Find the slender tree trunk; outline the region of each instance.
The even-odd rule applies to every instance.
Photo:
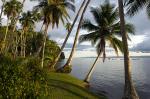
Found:
[[[41,66],[43,69],[44,64],[45,52],[46,41],[47,37],[48,25],[48,24],[45,25],[44,38],[43,43],[42,56]]]
[[[120,21],[121,28],[122,38],[124,50],[124,61],[125,75],[125,82],[124,95],[123,99],[139,99],[139,98],[135,89],[133,85],[131,74],[131,67],[129,55],[128,45],[127,38],[127,34],[125,28],[125,22],[124,15],[123,2],[122,0],[118,0],[119,7]]]
[[[15,47],[14,45],[15,49],[14,57],[16,57],[18,52],[18,48],[17,50],[18,46],[17,42],[18,40],[16,39],[18,39],[17,35],[18,36],[16,33],[15,40],[16,38],[15,43]],[[21,12],[20,13],[19,12],[15,21],[15,23],[13,29],[13,34],[16,30],[16,27],[19,20],[19,16]],[[23,0],[22,5],[23,6],[26,0]],[[23,8],[22,7],[22,9],[23,9]]]
[[[8,17],[7,24],[7,25],[4,38],[3,43],[1,49],[2,54],[4,50],[5,49],[7,36],[9,28],[9,23],[10,17]]]
[[[88,0],[84,8],[79,22],[76,34],[73,46],[71,52],[71,53],[68,60],[67,59],[67,63],[63,66],[65,67],[66,66],[70,66],[74,53],[76,48],[77,42],[79,35],[79,33],[82,22],[84,15],[85,12],[91,0]]]
[[[85,78],[84,82],[85,82],[89,83],[91,76],[95,68],[97,62],[101,54],[99,53],[96,59],[95,59],[94,63],[91,68],[86,77]]]
[[[23,36],[23,56],[25,59],[26,55],[26,34],[27,30],[26,28]]]
[[[24,49],[23,37],[25,32],[24,27],[20,36],[20,42],[21,46],[20,44],[21,50],[20,55],[23,56],[23,47]]]
[[[51,66],[52,67],[54,67],[59,60],[60,57],[63,50],[64,49],[69,37],[70,37],[70,35],[77,20],[83,8],[85,3],[86,3],[86,0],[84,0],[80,7],[76,16],[73,22],[73,24],[72,24],[70,29],[64,41],[62,46],[61,47],[60,51],[58,55],[55,59]]]
[[[39,56],[40,53],[42,49],[42,44],[38,49],[36,53],[35,54],[34,53],[35,57]],[[41,33],[44,26],[44,22],[43,21],[40,31]]]
[[[3,4],[1,8],[0,19],[2,18],[3,11],[5,2],[3,2]]]

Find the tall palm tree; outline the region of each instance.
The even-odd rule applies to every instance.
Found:
[[[66,8],[68,8],[74,11],[75,11],[75,8],[73,4],[71,4],[75,1],[73,0],[41,0],[43,1],[38,0],[40,1],[38,5],[38,6],[35,7],[36,10],[40,11],[41,15],[43,15],[43,24],[45,25],[44,36],[42,54],[42,60],[41,65],[43,68],[44,60],[45,46],[47,34],[49,25],[51,24],[52,26],[53,29],[55,25],[58,27],[60,19],[61,21],[64,25],[64,21],[67,20],[68,20],[69,16],[69,15]]]
[[[51,66],[52,67],[54,67],[59,60],[60,57],[63,50],[64,49],[69,37],[70,37],[70,35],[72,31],[79,16],[83,8],[85,3],[86,3],[86,0],[84,0],[81,5],[78,11],[72,24],[70,28],[70,32],[69,30],[68,33],[61,47],[60,52],[56,58],[55,59]]]
[[[125,84],[124,91],[124,95],[123,99],[139,99],[139,98],[133,84],[131,74],[131,67],[129,53],[127,38],[127,33],[125,27],[125,22],[124,13],[123,4],[123,0],[118,0],[119,10],[120,20],[120,24],[122,36],[123,47],[124,51],[124,61],[125,77]]]
[[[125,3],[127,7],[127,14],[131,16],[132,16],[138,13],[139,11],[140,10],[144,8],[145,7],[146,7],[146,11],[149,18],[150,18],[150,0],[126,0]]]
[[[17,15],[19,11],[20,13],[21,7],[22,7],[20,2],[16,0],[11,0],[7,2],[6,3],[4,7],[4,14],[7,15],[8,20],[7,21],[7,26],[4,38],[3,43],[2,50],[4,50],[6,43],[7,36],[8,32],[9,23],[10,19],[14,19]]]
[[[106,53],[106,45],[110,45],[115,51],[118,56],[118,52],[121,51],[123,54],[123,50],[122,41],[117,37],[121,37],[120,26],[119,16],[118,9],[115,8],[115,5],[113,5],[106,1],[103,5],[99,5],[101,6],[95,8],[91,8],[91,11],[93,18],[94,16],[95,24],[90,21],[89,19],[85,19],[82,24],[81,27],[83,29],[87,30],[88,32],[88,34],[82,35],[80,36],[79,41],[81,43],[85,41],[90,41],[94,47],[95,45],[97,50],[98,55],[92,66],[92,67],[88,73],[84,81],[87,82],[89,82],[91,76],[94,70],[96,64],[101,54],[103,58],[103,62],[105,61]],[[126,24],[126,29],[128,33],[134,33],[134,28],[132,24]]]
[[[68,66],[71,66],[71,64],[76,47],[77,43],[77,42],[79,35],[80,28],[83,20],[84,15],[88,6],[89,5],[91,0],[88,0],[87,3],[86,3],[81,16],[78,26],[77,30],[74,41],[72,49],[69,57],[66,63],[63,67],[64,68]]]
[[[26,42],[26,34],[29,29],[30,28],[34,28],[35,24],[35,22],[36,22],[40,19],[39,15],[40,14],[35,12],[35,11],[30,12],[32,11],[29,11],[25,13],[22,13],[22,15],[20,19],[20,22],[22,26],[21,41],[20,40],[21,44],[21,56],[25,57]]]

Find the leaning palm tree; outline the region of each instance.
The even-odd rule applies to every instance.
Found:
[[[78,11],[72,24],[69,31],[68,32],[68,33],[61,47],[60,52],[57,56],[54,61],[51,65],[52,67],[56,67],[55,66],[57,63],[58,62],[63,50],[64,49],[69,37],[70,37],[72,31],[79,16],[87,0],[84,0],[81,5]]]
[[[125,22],[124,13],[123,4],[123,0],[118,0],[119,10],[120,20],[120,24],[122,36],[123,47],[124,51],[124,61],[125,77],[125,84],[124,91],[124,95],[123,99],[139,99],[138,95],[135,89],[132,81],[131,72],[131,67],[129,53],[127,38],[127,33],[125,27]]]
[[[39,13],[37,13],[34,11],[29,11],[25,13],[22,13],[22,15],[20,19],[19,20],[22,26],[22,31],[20,39],[21,45],[21,56],[25,57],[26,42],[26,34],[29,29],[30,27],[30,29],[35,27],[35,22],[37,22],[40,18],[40,17]]]
[[[79,35],[80,28],[83,20],[84,15],[88,6],[89,5],[91,0],[88,0],[86,3],[82,13],[81,16],[78,26],[77,30],[74,41],[72,49],[68,59],[66,63],[63,67],[63,68],[68,67],[72,66],[71,65],[71,64],[73,57],[76,47]]]
[[[119,51],[123,53],[123,50],[122,41],[118,38],[121,37],[120,26],[120,22],[118,18],[119,18],[118,9],[115,8],[115,5],[110,4],[109,2],[105,2],[104,4],[99,6],[100,7],[92,8],[91,7],[91,11],[93,18],[94,16],[95,24],[90,21],[89,19],[85,19],[82,24],[81,27],[83,29],[87,30],[88,32],[88,34],[82,35],[80,36],[79,41],[81,43],[85,41],[90,41],[94,47],[95,45],[97,50],[98,55],[92,66],[92,67],[88,73],[84,81],[87,82],[89,82],[91,76],[94,70],[96,63],[101,55],[102,55],[103,61],[104,63],[106,56],[106,45],[110,45],[115,51],[117,55]],[[126,29],[128,33],[134,33],[134,28],[132,24],[126,24]]]
[[[42,60],[41,65],[43,68],[44,60],[45,47],[47,35],[49,25],[51,24],[51,25],[53,29],[55,25],[58,27],[60,19],[61,21],[64,25],[65,20],[68,20],[69,16],[69,15],[66,8],[68,8],[74,11],[75,11],[75,8],[73,4],[71,4],[75,1],[73,0],[41,0],[43,1],[38,0],[40,1],[38,5],[34,8],[39,11],[43,17],[43,24],[45,25],[44,36],[43,44],[42,55]]]
[[[9,23],[10,19],[13,20],[17,15],[19,11],[20,13],[21,7],[22,7],[20,2],[16,0],[11,0],[7,2],[6,3],[4,6],[4,14],[7,15],[8,20],[7,21],[7,26],[4,38],[2,48],[1,47],[2,51],[3,51],[5,47],[6,43],[7,36],[8,32]]]

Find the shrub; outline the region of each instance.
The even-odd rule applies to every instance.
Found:
[[[0,62],[0,97],[4,98],[5,99],[21,99],[23,98],[28,99],[41,97],[49,95],[48,94],[47,89],[48,89],[47,82],[47,76],[46,72],[39,67],[39,62],[41,62],[37,59],[32,58],[20,59],[14,60],[8,57],[2,56],[1,54],[0,59],[1,59]]]

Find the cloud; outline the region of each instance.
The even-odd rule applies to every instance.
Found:
[[[135,50],[150,50],[150,46],[149,41],[150,43],[150,38],[148,38],[150,36],[150,21],[147,16],[144,10],[143,10],[135,16],[131,18],[126,16],[126,20],[129,22],[134,24],[136,29],[136,34],[137,36],[132,37],[132,41],[134,42],[129,42],[129,45]],[[63,24],[61,22],[58,29],[56,28],[53,29],[49,28],[48,33],[49,37],[57,42],[61,45],[64,40],[65,37],[67,32]],[[91,6],[98,6],[103,3],[104,0],[92,0],[89,7],[88,8],[85,15],[85,18],[88,18],[92,20],[93,22],[93,17],[91,16],[90,9]],[[26,0],[24,8],[24,11],[32,10],[33,6],[37,5],[37,2],[29,1],[31,0]],[[68,41],[66,49],[67,48],[71,48],[71,46],[73,42],[77,27],[78,23],[79,22],[77,22],[74,29],[73,30],[71,36]],[[90,45],[90,43],[86,44],[85,43],[81,45],[78,45],[78,49],[88,49],[92,48]],[[76,0],[76,4],[75,2],[76,8],[76,12],[77,12],[80,6],[83,1],[84,0]],[[71,17],[70,21],[72,22],[76,14],[69,10],[69,13]],[[43,22],[40,22],[36,24],[36,30],[39,31],[41,29],[42,23]],[[3,16],[4,20],[3,19],[3,23],[6,23],[7,19],[5,16]],[[116,3],[117,5],[117,0],[109,0],[112,2],[110,3]],[[85,31],[81,31],[79,35],[87,33]],[[1,3],[2,4],[0,0],[0,5],[1,7]],[[148,37],[146,38],[144,37]]]

